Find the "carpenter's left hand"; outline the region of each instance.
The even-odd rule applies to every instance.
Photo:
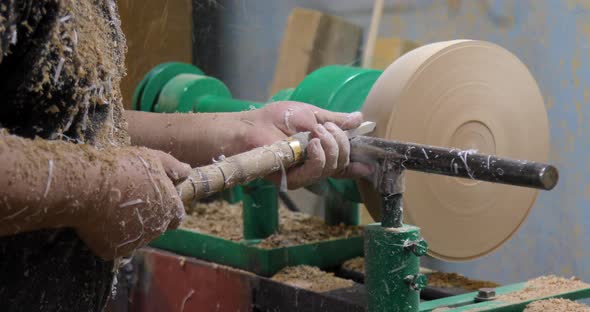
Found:
[[[368,165],[350,162],[350,145],[347,137],[343,130],[356,128],[364,121],[361,112],[349,113],[335,113],[304,103],[284,101],[272,103],[259,110],[244,112],[244,119],[250,120],[252,127],[245,134],[241,143],[244,151],[260,146],[269,145],[299,132],[311,131],[312,136],[307,149],[307,159],[303,165],[290,169],[287,175],[287,185],[289,189],[294,189],[309,185],[328,177],[345,178],[357,178],[370,175],[373,171]],[[280,181],[280,174],[274,174],[270,179],[276,182]]]

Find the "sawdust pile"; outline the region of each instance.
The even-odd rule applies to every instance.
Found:
[[[503,295],[498,297],[498,300],[510,303],[514,303],[519,302],[542,298],[564,292],[567,292],[590,287],[590,285],[575,278],[565,278],[552,275],[535,278],[527,282],[525,288],[521,290]]]
[[[242,210],[241,205],[231,205],[222,201],[210,203],[199,203],[188,209],[186,215],[180,227],[203,233],[208,234],[235,241],[243,239]]]
[[[333,226],[326,225],[320,218],[301,213],[293,212],[284,208],[279,208],[279,232],[262,241],[258,246],[259,247],[268,249],[303,244],[332,239],[349,237],[362,235],[362,228],[355,226],[347,226],[343,225]],[[226,239],[237,241],[243,239],[242,208],[242,204],[231,205],[225,202],[220,201],[211,203],[200,203],[191,208],[187,209],[187,215],[183,221],[181,227],[199,232],[216,236]]]
[[[428,280],[428,286],[443,288],[459,288],[467,290],[475,291],[481,288],[494,288],[501,285],[488,281],[473,280],[456,273],[432,272],[426,272],[426,269],[420,268],[422,274],[427,274]],[[365,269],[364,257],[358,257],[349,260],[343,263],[342,268],[349,270],[364,273]]]
[[[358,257],[345,261],[342,265],[343,268],[350,271],[355,271],[360,273],[364,273],[365,271],[365,265],[364,258],[362,257]]]
[[[448,288],[460,288],[468,290],[475,291],[481,288],[494,288],[500,286],[500,285],[493,282],[476,280],[469,279],[457,273],[452,273],[434,272],[429,274],[428,275],[428,285],[433,287]]]
[[[534,312],[557,311],[580,312],[590,312],[590,307],[576,302],[564,299],[548,299],[531,303],[527,306],[523,312]]]
[[[354,285],[353,281],[337,277],[332,273],[325,272],[316,267],[302,265],[302,266],[289,267],[285,268],[273,276],[271,279],[296,287],[316,292],[327,292],[332,290],[350,287]]]

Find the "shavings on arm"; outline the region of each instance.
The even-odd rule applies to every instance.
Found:
[[[27,206],[22,209],[14,213],[3,218],[2,220],[9,220],[13,219],[19,215],[25,212],[29,207]]]
[[[135,200],[130,200],[123,203],[118,206],[121,208],[127,207],[131,206],[145,203],[145,201],[141,199],[133,199]]]
[[[49,192],[52,181],[53,173],[53,159],[49,159],[51,160],[48,160],[48,175],[46,184],[43,196],[43,198],[46,198]]]
[[[293,110],[292,108],[288,108],[284,113],[284,123],[286,128],[291,131],[294,131],[290,123],[290,118],[294,115]]]
[[[131,243],[135,242],[139,240],[143,237],[144,233],[144,222],[138,209],[136,208],[135,207],[135,211],[137,215],[139,223],[140,223],[141,227],[141,231],[138,236],[125,241],[117,245],[115,249],[115,254],[118,254],[118,249]]]
[[[148,164],[141,156],[137,156],[138,158],[142,163],[146,170],[148,177],[158,196],[160,203],[161,207],[165,206],[164,205],[163,202],[163,198],[160,190],[154,180],[152,175],[150,171],[150,168]]]

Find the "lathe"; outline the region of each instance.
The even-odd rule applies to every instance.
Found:
[[[364,124],[356,131],[350,131],[351,159],[369,163],[376,167],[376,173],[371,179],[360,181],[327,180],[308,188],[314,193],[326,195],[325,221],[330,224],[359,224],[358,203],[364,203],[374,219],[381,222],[364,226],[364,235],[271,249],[258,248],[257,243],[278,231],[278,187],[260,178],[304,162],[308,134],[300,133],[285,141],[222,159],[208,166],[195,169],[189,180],[178,187],[186,206],[213,194],[224,192],[225,201],[243,202],[243,240],[238,242],[183,229],[168,232],[151,245],[157,248],[250,272],[243,279],[258,281],[244,286],[258,289],[250,300],[253,309],[344,311],[431,311],[444,308],[450,311],[521,311],[532,301],[555,297],[574,299],[590,297],[590,288],[582,288],[520,301],[502,301],[502,295],[524,289],[526,282],[429,301],[420,302],[420,293],[427,285],[427,278],[419,272],[419,257],[426,255],[449,261],[467,261],[490,253],[504,243],[524,221],[535,199],[537,190],[551,191],[558,183],[558,170],[545,162],[548,151],[548,125],[541,95],[534,80],[524,65],[506,50],[487,42],[459,40],[425,45],[403,56],[384,71],[337,65],[320,68],[307,76],[296,88],[279,91],[269,101],[289,100],[309,103],[333,111],[350,112],[362,110],[366,120],[377,122]],[[184,112],[228,112],[260,108],[266,104],[232,98],[230,91],[220,80],[207,76],[191,64],[165,63],[152,70],[139,85],[134,96],[134,109],[161,113]],[[282,305],[260,296],[294,298],[287,294],[289,287],[281,288],[266,279],[285,267],[299,265],[308,265],[326,268],[337,266],[348,259],[363,255],[365,259],[365,306],[345,303],[328,296],[302,292],[309,305],[294,306],[287,300]],[[302,301],[294,291],[295,304]],[[512,82],[503,81],[508,74]]]

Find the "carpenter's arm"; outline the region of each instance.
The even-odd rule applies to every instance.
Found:
[[[136,248],[145,244],[167,229],[176,227],[185,213],[173,183],[183,180],[190,172],[189,166],[181,163],[165,153],[144,148],[117,148],[98,150],[91,146],[56,141],[30,140],[0,132],[0,221],[0,237],[35,230],[67,227],[76,229],[79,235],[96,254],[105,258],[111,258],[127,254]]]
[[[127,110],[123,113],[128,124],[128,129],[133,145],[148,147],[170,153],[179,160],[190,164],[194,167],[211,163],[213,158],[217,158],[221,155],[230,156],[248,150],[247,144],[244,140],[247,136],[247,132],[252,122],[249,118],[242,113],[209,113],[205,114],[195,113],[184,114],[178,113],[168,114],[151,113]]]
[[[289,170],[287,177],[288,187],[292,189],[307,185],[329,176],[352,178],[368,175],[372,172],[366,165],[349,161],[350,147],[348,139],[342,130],[358,127],[363,120],[362,114],[358,113],[349,114],[332,112],[307,104],[296,102],[277,102],[267,105],[262,109],[233,113],[169,114],[163,114],[129,111],[125,112],[132,143],[168,152],[180,160],[195,166],[211,163],[213,158],[217,159],[220,155],[229,156],[284,139],[298,132],[310,131],[313,138],[308,146],[307,159],[303,165]],[[271,179],[279,181],[279,177],[275,175]]]
[[[46,228],[74,227],[76,218],[81,214],[82,208],[87,206],[86,200],[97,187],[96,180],[89,178],[100,175],[100,167],[91,162],[84,163],[86,157],[81,149],[77,151],[65,143],[49,144],[45,141],[23,139],[12,135],[2,134],[0,138],[0,197],[0,235],[6,235]]]

